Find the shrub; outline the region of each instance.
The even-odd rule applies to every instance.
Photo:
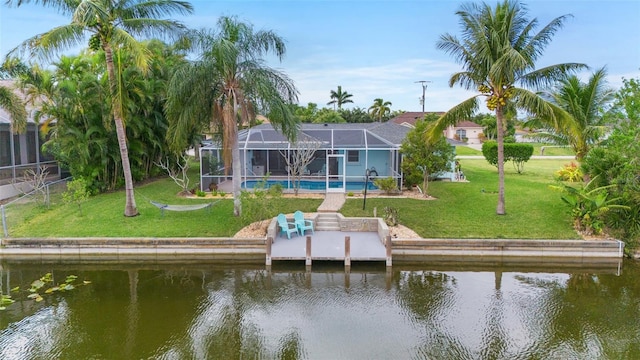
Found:
[[[561,169],[555,172],[556,179],[560,181],[574,182],[578,182],[582,180],[583,176],[582,172],[579,166],[574,162],[570,162],[572,163],[567,164]]]
[[[386,177],[388,178],[379,178],[374,180],[374,185],[387,194],[397,193],[398,189],[397,184],[395,179],[391,177]]]
[[[80,216],[82,216],[81,204],[87,201],[90,195],[90,191],[88,189],[88,185],[87,181],[83,178],[77,178],[67,183],[67,189],[62,195],[63,201],[66,203],[74,203],[78,205]]]
[[[533,146],[529,144],[515,143],[508,143],[504,142],[504,162],[512,161],[515,169],[518,173],[522,173],[524,167],[524,163],[529,160],[533,153]],[[497,142],[493,141],[485,141],[482,146],[482,153],[486,160],[492,165],[497,167],[498,161],[498,149]]]
[[[390,226],[395,226],[398,224],[399,220],[398,212],[399,212],[397,208],[389,207],[384,207],[383,212],[383,218],[386,224]]]
[[[353,197],[354,195],[354,193],[352,192],[348,192],[347,195],[349,197]]]
[[[205,197],[206,193],[204,191],[200,190],[196,190],[196,196],[201,197]]]

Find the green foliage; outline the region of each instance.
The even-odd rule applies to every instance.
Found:
[[[82,209],[81,205],[88,200],[91,194],[89,190],[87,181],[83,178],[78,178],[71,181],[67,182],[67,189],[62,195],[63,201],[66,203],[72,203],[77,205],[79,211],[81,217],[82,215]]]
[[[388,206],[383,208],[383,218],[385,222],[388,226],[394,226],[398,225],[399,221],[399,211],[397,208]]]
[[[529,144],[517,143],[505,143],[505,155],[507,159],[511,160],[514,167],[517,173],[521,174],[524,169],[524,163],[528,161],[531,157],[533,153],[533,146]]]
[[[504,162],[511,161],[517,173],[522,173],[524,167],[524,163],[530,159],[533,153],[533,146],[529,144],[517,143],[503,143],[504,157]],[[482,146],[482,153],[489,164],[497,167],[498,163],[498,144],[494,141],[486,141]]]
[[[350,190],[347,194],[348,197],[353,197],[354,195],[355,194],[351,191]]]
[[[201,197],[205,197],[206,195],[206,193],[204,191],[197,189],[195,193],[197,195],[195,196]]]
[[[73,290],[80,286],[86,286],[92,282],[86,280],[81,283],[76,283],[77,277],[76,275],[68,275],[63,283],[53,284],[54,282],[53,276],[50,272],[40,278],[32,282],[28,291],[30,294],[26,297],[37,302],[44,300],[44,296],[56,293],[61,293]],[[10,295],[6,295],[0,294],[0,310],[5,310],[7,305],[9,305],[15,302]],[[14,288],[11,292],[19,292],[19,287]],[[42,291],[44,288],[44,294]]]
[[[621,197],[620,203],[628,208],[620,210],[608,212],[605,217],[606,223],[610,231],[618,238],[626,242],[625,250],[629,251],[638,246],[640,239],[640,162],[637,157],[640,152],[640,120],[627,119],[618,126],[607,140],[587,153],[582,162],[582,169],[588,177],[592,178],[595,186],[606,187],[611,197]]]
[[[317,123],[322,124],[327,123],[346,123],[346,120],[341,116],[339,112],[330,109],[324,108],[319,110],[317,115],[313,121],[313,123]]]
[[[570,164],[565,164],[563,168],[555,172],[555,176],[558,181],[575,182],[582,181],[583,174],[579,166],[574,162],[568,163]]]
[[[273,203],[278,201],[282,196],[282,186],[279,184],[275,184],[267,188],[267,183],[268,177],[264,177],[262,180],[257,182],[252,191],[242,191],[240,197],[243,210],[241,217],[242,221],[246,225],[264,220],[277,214],[274,209]]]
[[[594,187],[594,179],[585,185],[575,187],[565,184],[551,187],[564,193],[562,200],[571,208],[571,212],[576,230],[589,235],[601,233],[604,227],[604,216],[610,211],[614,209],[628,209],[628,207],[619,204],[621,198],[611,198],[608,189],[613,186],[608,186]]]
[[[494,141],[487,141],[482,144],[482,153],[486,161],[490,164],[497,167],[498,161],[498,147],[496,142]]]
[[[371,114],[370,114],[364,109],[359,107],[355,107],[350,109],[339,109],[338,112],[341,117],[348,123],[370,123],[374,121],[374,119]]]
[[[454,158],[454,149],[443,136],[433,140],[425,138],[425,133],[433,121],[437,120],[437,115],[429,114],[426,119],[417,122],[415,128],[408,133],[401,147],[401,151],[403,155],[402,169],[404,176],[404,185],[408,188],[421,183],[425,194],[428,190],[428,183],[429,177],[440,172],[451,170],[451,164]]]
[[[327,105],[332,105],[337,106],[338,109],[341,109],[343,104],[349,103],[353,103],[353,101],[350,97],[354,96],[346,91],[343,91],[341,86],[339,84],[336,91],[332,90],[330,91],[330,95],[331,101],[328,102]]]
[[[399,190],[395,179],[391,177],[386,177],[388,178],[378,178],[374,180],[374,185],[379,189],[383,191],[387,194],[390,194],[397,193]]]

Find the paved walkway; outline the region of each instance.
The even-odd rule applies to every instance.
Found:
[[[345,202],[345,193],[326,193],[325,198],[322,204],[318,207],[317,212],[338,212]]]

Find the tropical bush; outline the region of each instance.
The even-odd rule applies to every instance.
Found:
[[[504,162],[511,161],[517,173],[522,173],[524,169],[524,163],[528,161],[531,157],[534,149],[532,145],[528,144],[509,142],[505,138],[504,149]],[[492,165],[497,167],[498,163],[498,155],[497,142],[493,141],[485,141],[482,146],[482,153],[486,160]]]
[[[562,200],[571,208],[571,214],[574,220],[574,226],[576,230],[587,235],[600,234],[604,228],[605,222],[605,215],[609,212],[616,209],[629,210],[629,206],[620,205],[621,197],[612,198],[607,190],[614,185],[594,187],[595,179],[592,179],[588,184],[575,187],[565,184],[551,187],[563,192]]]
[[[395,179],[391,177],[386,177],[388,178],[378,178],[374,180],[374,185],[387,194],[397,193],[399,190]]]
[[[563,168],[555,172],[555,176],[557,180],[562,181],[573,182],[577,182],[582,181],[583,174],[579,166],[574,162],[568,163],[570,164],[565,164]]]

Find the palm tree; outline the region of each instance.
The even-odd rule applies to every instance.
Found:
[[[215,33],[204,30],[191,33],[194,48],[199,52],[199,59],[178,69],[172,78],[168,87],[166,113],[170,124],[168,138],[175,148],[183,148],[188,145],[188,129],[202,128],[202,121],[207,121],[212,129],[221,131],[225,173],[232,165],[232,176],[234,200],[234,215],[240,216],[242,211],[240,199],[241,179],[241,165],[238,138],[238,124],[248,124],[255,116],[257,110],[265,113],[274,127],[281,129],[287,137],[294,140],[297,129],[297,120],[291,112],[291,103],[297,102],[297,91],[291,79],[283,73],[266,66],[261,57],[272,52],[281,59],[286,51],[283,39],[271,31],[254,31],[252,25],[243,23],[232,17],[221,17],[218,22],[219,31]]]
[[[390,107],[392,103],[388,101],[385,101],[381,98],[375,98],[373,105],[369,107],[369,113],[381,123],[382,119],[389,115],[391,111]]]
[[[334,106],[334,111],[337,104],[337,109],[341,109],[343,104],[349,103],[353,103],[354,102],[350,99],[353,95],[345,91],[343,92],[341,86],[338,86],[337,91],[331,90],[330,95],[331,101],[326,104],[329,105],[333,104]]]
[[[604,110],[615,98],[615,92],[606,86],[606,68],[601,68],[593,73],[586,83],[581,82],[577,76],[573,75],[563,80],[555,87],[554,91],[544,94],[550,101],[563,109],[568,113],[569,117],[563,117],[564,121],[548,124],[553,128],[555,133],[560,134],[574,150],[578,161],[582,160],[592,146],[601,140],[607,129],[603,120]],[[548,119],[540,119],[543,121]]]
[[[135,65],[141,69],[146,70],[148,58],[147,49],[134,39],[133,35],[154,36],[169,34],[177,35],[184,30],[183,25],[173,20],[159,19],[161,17],[175,13],[185,15],[193,12],[193,6],[188,2],[172,0],[133,0],[127,1],[98,0],[7,0],[7,4],[19,6],[28,3],[35,3],[54,8],[60,12],[71,16],[71,24],[60,26],[28,39],[11,52],[19,49],[26,50],[47,59],[55,52],[82,44],[86,34],[91,34],[89,45],[94,50],[102,49],[104,51],[111,99],[111,109],[115,124],[125,183],[126,200],[124,216],[138,216],[133,189],[133,183],[128,153],[123,106],[119,92],[120,79],[114,65],[114,52],[117,56],[121,49],[126,49],[130,54],[134,54]]]
[[[563,78],[567,71],[585,67],[585,65],[575,63],[552,65],[539,69],[535,69],[535,62],[542,53],[556,31],[562,27],[564,21],[569,15],[557,17],[535,34],[538,23],[537,19],[528,20],[526,8],[517,1],[505,0],[492,9],[488,4],[465,4],[457,11],[460,21],[463,36],[461,40],[450,34],[442,35],[437,46],[451,55],[463,65],[464,71],[452,75],[449,81],[450,88],[457,84],[469,90],[477,90],[479,93],[452,108],[441,117],[430,133],[432,137],[441,136],[445,128],[462,120],[471,118],[478,109],[481,99],[485,98],[489,110],[495,111],[497,123],[498,165],[499,190],[496,214],[501,215],[505,214],[504,184],[504,155],[503,148],[505,117],[505,112],[512,108],[519,108],[531,113],[554,120],[562,111],[542,98],[534,92],[524,88],[553,84],[557,80]]]
[[[3,84],[0,84],[0,108],[6,110],[10,117],[11,131],[18,133],[24,131],[26,127],[27,119],[27,115],[25,107],[22,101],[12,88]]]

